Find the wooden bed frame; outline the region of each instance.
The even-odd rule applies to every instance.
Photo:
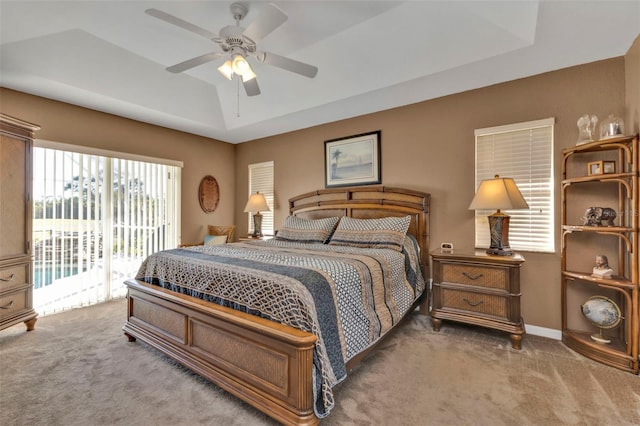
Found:
[[[319,423],[313,409],[312,363],[315,335],[300,330],[132,279],[125,282],[128,288],[128,314],[123,330],[130,342],[139,339],[283,424],[310,425]],[[379,186],[323,189],[289,199],[291,214],[311,219],[334,216],[347,216],[357,218],[372,218],[410,215],[412,219],[409,232],[417,238],[421,249],[421,265],[425,280],[429,280],[429,213],[430,195],[412,190]],[[427,289],[414,308],[421,304],[421,312],[427,315],[429,304]],[[371,350],[367,350],[349,361],[347,369],[351,369]]]

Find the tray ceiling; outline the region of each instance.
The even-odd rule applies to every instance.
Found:
[[[165,68],[196,56],[221,50],[216,43],[147,15],[145,9],[157,8],[215,33],[225,26],[235,24],[229,10],[230,1],[0,1],[0,82],[1,86],[227,142],[237,143],[434,98],[588,62],[624,55],[640,32],[640,1],[321,1],[273,1],[290,19],[258,43],[258,48],[317,66],[320,70],[313,80],[255,61],[251,62],[263,94],[248,98],[236,81],[228,81],[215,70],[224,61],[220,59],[179,74],[168,73]],[[247,27],[260,13],[266,3],[251,1],[243,26]]]

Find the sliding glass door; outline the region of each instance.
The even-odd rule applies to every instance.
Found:
[[[124,296],[126,292],[123,281],[134,276],[143,259],[150,253],[176,246],[179,223],[179,200],[180,166],[118,158],[110,156],[74,152],[35,146],[34,151],[34,200],[33,243],[34,265],[34,307],[41,315],[80,306],[84,306]]]

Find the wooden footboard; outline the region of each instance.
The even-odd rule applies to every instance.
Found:
[[[135,280],[128,280],[128,307],[127,322],[122,329],[132,342],[137,338],[146,343],[280,422],[284,424],[309,425],[318,424],[318,419],[313,412],[313,385],[312,372],[313,352],[316,336],[300,330],[170,291]]]

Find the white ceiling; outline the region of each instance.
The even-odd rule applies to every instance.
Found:
[[[157,8],[217,34],[222,27],[235,24],[229,11],[230,1],[1,1],[0,6],[0,82],[1,86],[231,143],[241,142],[404,105],[579,64],[624,55],[640,32],[640,0],[624,1],[296,1],[273,1],[290,19],[258,43],[259,50],[272,52],[317,66],[320,70],[313,80],[255,61],[251,62],[263,94],[248,98],[236,82],[224,79],[215,69],[224,61],[218,60],[179,74],[168,73],[165,68],[190,58],[221,49],[216,43],[145,14],[147,8]],[[263,1],[245,1],[250,12],[242,24],[246,28],[265,6]]]

